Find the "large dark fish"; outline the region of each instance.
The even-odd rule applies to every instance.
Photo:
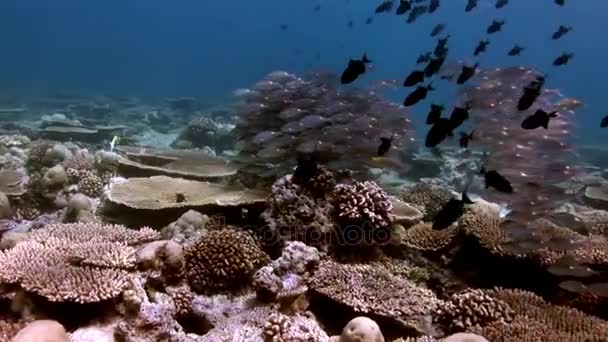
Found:
[[[317,175],[319,170],[319,151],[315,151],[310,153],[298,153],[297,160],[297,166],[294,172],[293,177],[295,184],[304,184],[308,183],[311,179]]]
[[[474,55],[477,56],[481,53],[486,51],[487,47],[489,44],[490,43],[489,40],[483,40],[479,42],[474,51]]]
[[[350,59],[347,67],[344,71],[341,77],[341,84],[348,84],[353,82],[361,75],[365,73],[366,69],[365,64],[372,62],[367,57],[365,53],[361,60],[356,60]]]
[[[411,1],[407,0],[400,0],[400,3],[396,11],[397,16],[398,15],[402,15],[404,14],[412,8]]]
[[[381,137],[380,140],[381,144],[378,147],[377,152],[377,156],[381,157],[382,156],[383,156],[390,150],[394,136],[389,137],[391,138]]]
[[[605,128],[608,127],[608,115],[607,115],[601,120],[600,125],[601,128]]]
[[[572,53],[570,53],[564,52],[554,60],[552,64],[555,66],[562,66],[568,64],[571,58],[573,58],[574,54]]]
[[[426,77],[430,77],[439,71],[445,60],[445,57],[440,57],[436,58],[432,58],[427,65],[424,70],[424,73]]]
[[[462,148],[468,148],[469,142],[473,140],[474,136],[474,131],[470,131],[472,132],[468,134],[464,132],[460,132],[459,146]]]
[[[479,65],[477,62],[476,64],[472,66],[468,66],[464,65],[460,74],[457,79],[457,84],[463,84],[466,82],[475,75],[476,70]]]
[[[461,199],[453,198],[448,201],[440,210],[433,219],[433,223],[432,228],[435,230],[441,230],[449,228],[452,224],[456,222],[464,214],[465,210],[465,205],[470,204],[475,204],[470,199],[467,194],[467,189],[469,185],[467,185],[461,195]]]
[[[522,95],[518,101],[517,108],[519,111],[523,111],[529,109],[539,96],[540,96],[542,88],[544,85],[545,80],[543,76],[539,76],[538,78],[525,87],[524,86],[524,91]]]
[[[438,39],[438,40],[434,49],[433,53],[436,57],[440,58],[444,58],[446,57],[448,52],[447,45],[450,35],[447,35],[446,37]]]
[[[410,12],[406,21],[408,23],[412,23],[416,21],[418,17],[427,12],[428,9],[427,6],[415,6]]]
[[[414,105],[419,102],[425,99],[429,91],[435,90],[434,89],[431,84],[430,82],[426,87],[424,86],[419,86],[412,92],[408,95],[404,101],[403,106],[408,107]]]
[[[521,125],[522,129],[531,130],[541,127],[548,130],[548,124],[551,118],[557,117],[557,111],[555,111],[548,113],[540,109],[538,109],[535,113],[529,116],[522,121]]]
[[[376,14],[389,12],[392,10],[393,6],[393,1],[391,0],[386,0],[388,1],[383,1],[381,4],[376,7],[375,12]]]
[[[439,117],[433,124],[433,125],[428,132],[425,139],[425,147],[432,148],[436,147],[440,144],[448,137],[453,136],[453,128],[451,124],[449,119]]]
[[[449,118],[450,126],[454,129],[458,128],[464,121],[468,120],[470,116],[469,112],[471,107],[470,108],[470,104],[466,103],[464,107],[460,107],[458,106],[454,108]]]
[[[552,39],[555,40],[562,38],[562,37],[573,29],[572,26],[568,26],[560,25],[558,29],[552,34]]]
[[[498,32],[501,31],[502,28],[505,23],[504,19],[503,21],[501,21],[493,20],[493,21],[489,27],[487,29],[487,33],[489,34],[493,34]]]
[[[403,86],[408,87],[415,85],[424,81],[424,71],[418,70],[414,70],[408,75],[403,84]]]
[[[427,125],[431,125],[436,123],[439,120],[444,109],[444,106],[442,105],[431,104],[431,108],[427,116],[426,123]]]
[[[564,6],[565,4],[565,0],[554,0],[555,4],[559,5],[560,6]]]
[[[485,188],[493,188],[500,192],[507,193],[513,193],[513,189],[511,183],[503,176],[495,170],[487,170],[483,166],[480,171],[480,174],[484,176],[485,182]]]
[[[431,52],[427,52],[425,53],[421,53],[417,59],[416,62],[416,64],[420,64],[429,62],[431,60],[432,56],[431,57],[432,53]]]

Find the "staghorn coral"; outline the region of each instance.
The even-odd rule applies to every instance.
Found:
[[[476,326],[484,326],[496,321],[509,322],[512,320],[513,312],[509,305],[502,301],[493,297],[482,290],[476,289],[471,289],[452,295],[445,305],[440,307],[437,311],[438,316],[438,320],[446,324],[451,330],[460,331],[468,330]]]
[[[247,233],[230,229],[211,231],[192,246],[188,247],[185,252],[186,268],[186,275],[193,290],[204,293],[210,291],[225,290],[247,286],[252,276],[258,268],[270,261],[268,256],[261,250],[254,239]]]
[[[352,226],[362,230],[370,229],[371,235],[364,237],[366,243],[382,243],[388,241],[389,236],[386,228],[390,227],[394,219],[392,212],[393,208],[391,200],[387,193],[383,190],[373,181],[368,181],[364,182],[355,182],[351,184],[340,184],[336,186],[333,195],[334,206],[340,225],[340,229],[344,232],[343,237],[348,239],[347,232]],[[349,239],[347,243],[352,243]]]
[[[451,243],[457,232],[457,227],[449,227],[448,229],[440,230],[434,230],[431,223],[426,223],[422,222],[408,229],[402,234],[401,234],[399,242],[408,247],[425,251],[437,251],[446,247]]]
[[[404,190],[401,195],[401,198],[404,202],[419,206],[424,210],[424,214],[423,221],[431,221],[441,209],[453,196],[449,190],[429,183],[419,183],[411,188]]]
[[[165,288],[165,292],[170,296],[174,303],[178,315],[186,315],[190,313],[193,299],[195,295],[187,285],[182,285],[180,286],[171,286]]]
[[[292,316],[287,316],[282,314],[274,313],[269,316],[267,321],[264,325],[262,335],[264,342],[307,342],[311,341],[320,342],[325,342],[329,341],[329,338],[325,332],[313,321],[303,316],[298,315]]]
[[[426,330],[426,326],[420,326],[421,322],[443,303],[429,290],[421,287],[380,264],[342,264],[331,261],[323,261],[315,273],[311,286],[313,291],[339,303],[343,304],[351,308],[357,313],[382,316],[398,320],[420,331]]]
[[[40,295],[51,301],[97,302],[118,296],[128,283],[129,272],[135,265],[135,249],[129,246],[159,238],[155,232],[145,229],[141,231],[130,230],[122,226],[104,225],[97,223],[88,223],[84,224],[52,224],[31,233],[30,238],[18,244],[11,249],[0,253],[0,284],[17,284],[27,291]]]

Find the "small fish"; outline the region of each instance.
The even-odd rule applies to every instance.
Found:
[[[426,123],[427,125],[431,125],[436,123],[439,120],[444,109],[444,106],[442,105],[431,104],[431,108],[427,116]]]
[[[449,228],[452,224],[462,217],[465,211],[465,205],[474,204],[468,196],[467,192],[468,184],[463,192],[462,191],[461,199],[453,198],[448,201],[440,210],[433,219],[433,223],[432,228],[435,230],[441,230]]]
[[[403,84],[404,87],[409,87],[415,85],[424,81],[424,71],[418,70],[414,70],[408,75]]]
[[[473,140],[474,134],[474,129],[471,133],[468,134],[464,132],[460,132],[460,135],[459,144],[461,148],[468,148],[469,142]]]
[[[474,51],[474,55],[477,56],[481,53],[486,51],[486,49],[490,42],[488,41],[490,40],[483,40],[481,41],[480,41]]]
[[[404,101],[403,106],[408,107],[414,105],[419,102],[425,99],[429,91],[433,91],[434,89],[431,83],[429,83],[426,87],[424,86],[419,86],[412,92],[408,95]]]
[[[445,60],[445,57],[440,57],[436,58],[432,58],[427,65],[424,70],[424,73],[426,77],[430,77],[439,71]]]
[[[560,25],[558,29],[552,34],[552,38],[553,40],[557,40],[561,38],[573,29],[573,27],[572,26],[568,26]]]
[[[469,12],[473,10],[476,6],[477,8],[478,0],[468,0],[465,8],[465,12]]]
[[[495,3],[495,8],[499,9],[504,7],[508,4],[508,0],[497,0],[496,5]]]
[[[313,11],[314,12],[319,12],[321,8],[321,6],[322,5],[318,4],[314,6]]]
[[[347,24],[347,27],[352,28],[353,28],[354,24],[354,21],[353,20],[349,20]]]
[[[508,56],[519,56],[524,49],[524,48],[516,44],[515,44],[508,53]]]
[[[511,183],[503,176],[495,170],[486,170],[483,165],[479,173],[484,176],[485,180],[485,188],[487,189],[491,187],[495,189],[500,192],[507,193],[513,193],[513,189]]]
[[[365,53],[361,60],[356,60],[350,59],[347,67],[344,71],[341,77],[341,84],[348,84],[353,82],[361,75],[365,73],[366,69],[365,64],[372,62],[367,57]]]
[[[543,76],[539,76],[536,80],[533,81],[525,87],[524,86],[524,91],[522,95],[518,101],[517,108],[519,111],[523,111],[529,109],[539,96],[540,96],[542,88],[544,85],[545,80]]]
[[[428,12],[430,13],[434,13],[440,6],[440,1],[438,0],[430,0]]]
[[[425,139],[425,146],[429,148],[433,148],[437,146],[443,142],[447,137],[453,136],[453,128],[451,124],[449,119],[440,117],[435,121],[433,125],[428,132]]]
[[[442,32],[443,32],[446,26],[445,25],[440,23],[435,26],[434,27],[431,32],[430,36],[433,37],[437,36],[438,35]]]
[[[554,0],[555,4],[559,5],[560,6],[564,6],[565,4],[565,0]]]
[[[406,21],[408,23],[412,23],[416,21],[418,17],[419,17],[423,14],[426,13],[428,8],[425,6],[415,6],[410,12]]]
[[[314,177],[318,174],[319,168],[319,151],[315,151],[310,153],[298,153],[297,160],[297,166],[294,172],[293,177],[295,184],[304,184],[310,181]]]
[[[601,120],[600,125],[601,128],[605,128],[608,127],[608,115],[607,115]]]
[[[370,24],[373,22],[373,18],[372,17],[368,17],[365,22],[365,24],[369,25]]]
[[[574,54],[572,53],[570,53],[564,52],[553,61],[553,65],[556,66],[562,66],[568,64],[571,58],[573,58]]]
[[[489,27],[487,29],[487,33],[489,34],[493,34],[498,32],[501,31],[502,27],[505,23],[504,19],[503,21],[501,21],[493,20],[493,21]]]
[[[393,1],[391,0],[386,0],[388,1],[384,1],[375,9],[375,13],[377,14],[382,13],[389,12],[392,10],[393,6]]]
[[[438,40],[434,49],[433,54],[437,57],[444,58],[446,57],[448,52],[447,45],[450,35],[447,35],[446,37],[438,39]]]
[[[284,31],[288,29],[288,25],[284,24],[282,24],[281,26],[280,24],[280,29]]]
[[[400,0],[399,6],[397,7],[396,14],[398,15],[402,15],[404,14],[412,8],[412,6],[411,1],[407,0]]]
[[[471,108],[471,104],[467,103],[463,106],[458,106],[454,107],[449,119],[452,129],[456,129],[457,128],[463,123],[467,120],[468,120],[470,116],[469,112]]]
[[[416,62],[416,64],[420,64],[429,62],[430,61],[432,57],[431,56],[431,52],[427,52],[425,53],[421,53],[417,59]]]
[[[475,75],[476,70],[479,65],[477,62],[476,64],[472,66],[468,66],[464,65],[460,74],[457,79],[457,84],[463,84],[466,82]]]
[[[548,130],[548,124],[551,118],[557,117],[557,112],[555,111],[548,113],[540,109],[538,109],[535,113],[529,116],[522,121],[521,125],[522,129],[531,130],[541,127]]]
[[[377,152],[377,156],[380,157],[384,156],[390,149],[392,145],[392,142],[394,138],[394,135],[389,138],[383,137],[379,138],[381,143],[378,147]]]

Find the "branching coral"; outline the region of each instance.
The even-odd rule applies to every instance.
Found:
[[[18,244],[13,248],[0,253],[0,284],[17,284],[27,291],[38,294],[52,301],[96,302],[116,297],[120,294],[127,284],[130,269],[135,265],[135,249],[130,246],[158,238],[158,234],[150,230],[134,231],[121,226],[105,225],[94,223],[84,224],[53,224],[33,232],[29,239]]]
[[[368,181],[364,182],[355,182],[351,184],[340,184],[336,186],[333,194],[334,206],[339,220],[344,228],[344,224],[349,225],[356,225],[363,228],[367,226],[371,229],[385,228],[390,226],[394,219],[392,213],[393,207],[390,199],[387,193],[383,190],[373,181]]]
[[[420,223],[406,230],[400,237],[400,243],[411,248],[426,251],[437,251],[442,249],[449,245],[457,232],[457,227],[452,227],[442,230],[434,230],[431,223]]]
[[[479,244],[485,248],[498,254],[504,254],[503,245],[510,241],[509,235],[502,229],[500,220],[498,216],[489,214],[468,212],[458,222],[460,228],[464,233],[474,237],[478,240]]]
[[[205,292],[238,288],[249,284],[252,276],[258,268],[270,261],[268,256],[262,251],[253,238],[247,233],[230,229],[211,231],[200,239],[197,243],[186,249],[185,253],[186,263],[186,272],[188,280],[193,289],[198,292]]]
[[[104,185],[103,180],[92,171],[80,171],[79,173],[78,188],[80,192],[90,197],[96,197],[100,196],[103,190]]]
[[[444,322],[453,330],[467,330],[477,326],[485,326],[495,321],[508,322],[512,320],[513,313],[511,308],[504,302],[489,295],[482,290],[473,289],[464,291],[464,292],[452,295],[445,305],[438,308],[438,320]]]
[[[297,315],[295,316],[288,316],[276,313],[269,316],[267,321],[264,325],[262,336],[265,342],[306,342],[310,341],[321,342],[325,342],[329,340],[329,338],[325,332],[313,321],[305,317]]]

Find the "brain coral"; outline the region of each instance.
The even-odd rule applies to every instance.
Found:
[[[217,290],[226,290],[247,285],[256,270],[270,261],[269,257],[261,250],[254,239],[248,233],[230,229],[211,231],[185,251],[187,278],[194,291],[201,292],[207,292]]]

